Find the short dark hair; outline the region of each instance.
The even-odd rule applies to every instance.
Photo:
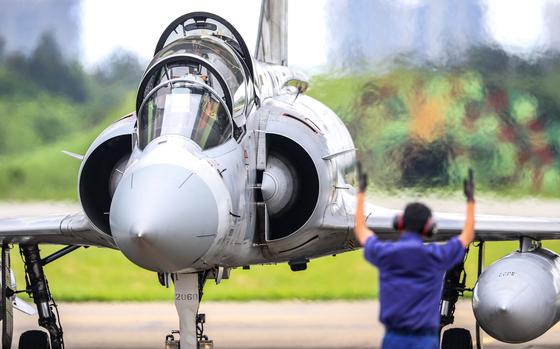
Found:
[[[403,226],[406,231],[415,232],[421,234],[424,227],[426,223],[432,215],[432,212],[429,207],[424,204],[418,202],[414,202],[407,205],[404,211],[403,220]]]

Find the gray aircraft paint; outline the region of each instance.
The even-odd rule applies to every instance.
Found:
[[[244,129],[240,136],[205,150],[186,136],[165,135],[154,138],[143,150],[139,146],[139,121],[136,113],[129,114],[103,131],[84,155],[78,176],[78,190],[83,212],[74,215],[0,221],[0,241],[14,243],[51,243],[89,245],[119,249],[130,260],[143,268],[163,272],[193,272],[266,263],[297,262],[352,250],[358,247],[352,232],[355,209],[355,190],[347,179],[352,177],[355,164],[355,147],[347,129],[335,113],[318,101],[304,95],[308,82],[304,75],[285,66],[275,66],[246,56],[243,63],[230,46],[215,37],[196,33],[196,40],[221,46],[244,75],[236,91],[222,91],[232,99],[230,115],[233,124]],[[487,269],[476,286],[474,308],[478,319],[487,332],[502,340],[513,342],[525,341],[541,334],[558,321],[558,255],[538,250],[509,256]],[[477,239],[487,241],[516,240],[526,236],[536,239],[558,239],[560,235],[560,219],[477,215]],[[300,209],[306,202],[308,210],[297,225],[283,231],[276,228],[274,217],[292,200],[267,196],[272,190],[267,180],[274,180],[274,192],[293,194],[290,181],[301,181],[299,189],[310,189],[314,197],[299,197],[295,209]],[[370,204],[366,206],[367,225],[385,239],[395,239],[399,234],[392,229],[392,220],[397,211]],[[465,216],[446,213],[435,213],[440,232],[435,240],[443,240],[461,233]],[[209,60],[192,52],[166,52],[158,54],[147,70],[168,59],[203,62],[218,71]],[[289,146],[309,171],[293,177],[299,166],[275,166],[293,153],[279,154]],[[516,299],[515,304],[501,305],[503,294],[500,287],[513,287],[508,296]],[[301,184],[316,176],[316,189]],[[200,78],[190,82],[201,86]],[[260,183],[259,174],[268,179]],[[506,315],[496,316],[497,309]],[[178,39],[187,42],[194,37]],[[281,142],[274,149],[274,140]]]

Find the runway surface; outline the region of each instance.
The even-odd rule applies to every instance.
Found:
[[[377,322],[378,308],[378,301],[344,302],[329,302],[252,302],[246,303],[214,302],[202,303],[201,312],[206,313],[207,320],[206,333],[213,340],[217,349],[291,349],[295,348],[310,349],[371,349],[378,348],[383,334],[383,327]],[[170,330],[178,328],[178,322],[172,300],[168,303],[71,303],[61,304],[60,308],[67,349],[99,349],[103,348],[120,349],[145,349],[164,348],[164,337]],[[532,342],[520,345],[509,345],[498,342],[487,336],[484,337],[484,349],[519,349],[523,348],[542,349],[560,348],[560,325],[556,325],[542,337]],[[460,301],[456,314],[456,326],[473,329],[473,318],[470,301]],[[22,331],[38,327],[35,318],[17,312],[15,320],[15,337],[13,348],[17,348],[17,339]]]
[[[547,199],[519,198],[488,196],[478,195],[477,200],[477,213],[507,215],[556,217],[560,219],[560,199]],[[440,197],[433,194],[428,194],[424,197],[408,197],[403,193],[393,196],[368,193],[367,200],[371,203],[394,209],[402,209],[409,200],[420,200],[426,203],[435,211],[464,213],[465,205],[463,196],[455,194],[444,197]],[[77,203],[69,202],[0,202],[0,218],[6,218],[43,215],[76,213],[82,210]]]

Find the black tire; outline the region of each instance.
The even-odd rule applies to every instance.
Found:
[[[459,328],[452,328],[445,331],[442,338],[441,349],[473,349],[472,337],[470,333],[467,329]]]
[[[25,332],[21,334],[18,347],[20,349],[51,349],[49,338],[47,333],[43,331],[37,330],[31,330]]]

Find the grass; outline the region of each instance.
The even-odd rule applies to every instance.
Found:
[[[95,128],[70,135],[62,140],[21,155],[0,157],[0,199],[19,200],[77,200],[76,188],[77,184],[77,175],[80,162],[65,155],[60,151],[66,150],[81,154],[85,153],[93,140],[112,122],[127,114],[134,109],[134,97],[131,93],[120,105],[109,111],[103,121]]]
[[[233,271],[229,280],[225,280],[219,285],[215,285],[213,280],[209,280],[205,292],[205,300],[223,301],[280,300],[294,299],[303,300],[331,300],[336,299],[351,300],[372,299],[377,297],[378,287],[377,271],[363,260],[361,250],[330,257],[326,257],[311,261],[306,272],[291,272],[287,264],[264,266],[254,266],[249,270],[237,269]],[[64,301],[140,301],[173,300],[173,290],[160,286],[155,273],[144,270],[132,264],[117,251],[97,248],[81,249],[45,268],[55,300]],[[488,244],[486,256],[487,265],[517,248],[517,242],[494,242]],[[466,269],[469,276],[468,281],[469,286],[473,286],[476,276],[476,249],[471,249]],[[12,262],[20,290],[24,286],[22,264],[16,249],[12,253]],[[544,246],[560,252],[560,242],[546,242]],[[56,250],[55,245],[42,248],[43,256]]]

